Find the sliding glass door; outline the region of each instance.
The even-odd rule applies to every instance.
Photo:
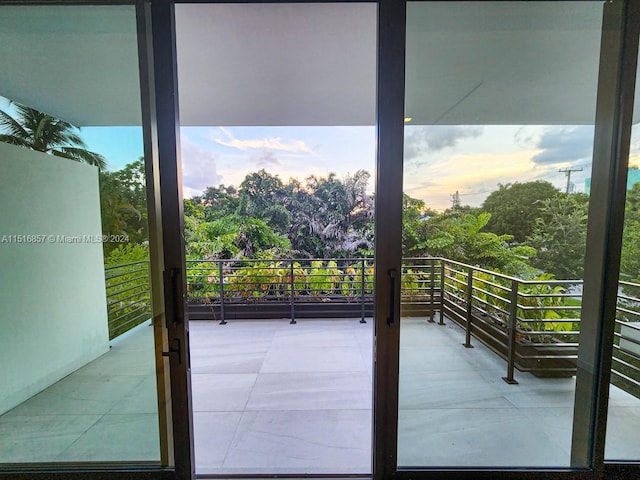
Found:
[[[385,233],[378,232],[377,293],[377,430],[374,472],[382,479],[388,474],[441,478],[515,478],[525,470],[582,471],[587,479],[603,464],[606,407],[614,422],[610,429],[607,458],[629,458],[634,428],[637,367],[633,351],[634,282],[626,279],[619,291],[617,283],[621,225],[615,220],[623,211],[626,174],[637,51],[637,5],[625,2],[426,2],[406,2],[406,12],[381,4],[379,84],[390,98],[379,110],[379,167],[385,181],[378,184],[378,225],[386,224]],[[404,77],[385,76],[385,69],[403,70]],[[627,230],[627,270],[629,266],[629,234]],[[611,365],[612,343],[617,360]]]
[[[594,479],[637,476],[638,374],[635,166],[638,148],[632,130],[640,22],[640,1],[501,1],[253,2],[147,0],[126,5],[16,1],[0,6],[0,192],[3,207],[0,225],[0,364],[0,477],[104,479],[346,475],[377,478],[565,478]]]
[[[601,2],[407,2],[405,105],[403,264],[398,417],[398,467],[566,467],[570,465],[576,365],[589,196],[584,191],[585,180],[591,176],[602,15]],[[417,310],[421,297],[432,295],[428,311]]]
[[[375,3],[221,4],[185,3],[175,7],[184,220],[184,236],[190,340],[190,363],[195,469],[198,476],[270,474],[310,475],[371,474],[372,396],[372,310],[374,220],[376,61],[376,7]]]
[[[101,6],[97,5],[1,5],[0,10],[0,168],[2,207],[0,234],[1,293],[0,344],[2,370],[0,392],[0,468],[31,469],[49,465],[145,465],[151,468],[170,464],[167,439],[171,424],[166,412],[164,365],[161,355],[163,323],[161,318],[162,292],[159,287],[154,202],[148,201],[147,190],[154,192],[153,166],[142,119],[148,114],[143,105],[137,11],[134,5]]]

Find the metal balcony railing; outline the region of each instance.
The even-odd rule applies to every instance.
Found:
[[[107,299],[107,306],[109,338],[111,340],[152,317],[149,269],[149,260],[139,261],[105,268],[105,279]]]
[[[505,382],[516,383],[515,370],[543,376],[570,376],[575,375],[581,314],[582,280],[524,280],[463,263],[441,258],[404,258],[401,277],[402,295],[402,316],[424,316],[433,323],[438,312],[440,325],[447,317],[465,329],[465,346],[469,348],[479,340],[506,361]],[[373,315],[374,260],[370,258],[339,259],[187,260],[187,293],[190,320],[215,319],[224,324],[229,319],[289,318],[292,324],[301,318],[359,317],[362,322]],[[614,347],[613,383],[640,397],[640,284],[620,281]],[[115,336],[150,317],[148,261],[108,268],[107,275],[110,335]]]

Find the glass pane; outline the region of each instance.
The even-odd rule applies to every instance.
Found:
[[[634,110],[634,124],[632,128],[626,198],[626,202],[617,309],[609,401],[605,455],[606,460],[636,461],[640,459],[640,439],[638,435],[640,428],[640,253],[640,116],[640,99],[638,86],[639,78],[637,82]]]
[[[2,6],[0,10],[0,199],[3,208],[0,214],[0,362],[0,463],[67,462],[160,462],[159,425],[153,330],[151,322],[147,214],[141,118],[135,7],[131,6]]]
[[[373,231],[373,196],[375,153],[376,4],[177,4],[176,17],[188,292],[196,474],[371,474]]]
[[[400,352],[398,460],[399,468],[442,467],[511,467],[570,466],[577,347],[588,200],[584,185],[591,169],[602,6],[599,2],[409,2],[407,18],[403,249],[404,255]]]

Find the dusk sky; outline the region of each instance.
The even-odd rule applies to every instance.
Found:
[[[584,191],[584,179],[590,176],[593,126],[418,126],[406,125],[405,130],[405,191],[411,196],[423,199],[429,207],[442,210],[452,205],[450,195],[459,190],[461,203],[477,206],[501,183],[523,182],[540,179],[545,180],[564,190],[566,183],[566,175],[557,171],[561,168],[583,168],[582,172],[573,173],[571,180],[577,193]],[[368,127],[186,127],[181,129],[184,192],[185,198],[199,194],[208,186],[223,184],[237,186],[248,172],[264,169],[286,181],[292,176],[301,180],[312,174],[324,176],[334,171],[341,178],[362,168],[375,175],[375,128]],[[135,128],[85,128],[82,134],[90,148],[106,155],[111,170],[118,169],[142,155],[141,129]],[[631,163],[640,164],[640,136],[634,127]],[[372,177],[371,190],[375,187]]]
[[[583,192],[586,178],[590,177],[593,142],[593,126],[482,126],[458,125],[419,126],[408,123],[405,127],[404,191],[411,196],[424,200],[427,206],[440,210],[451,207],[451,195],[458,190],[462,204],[477,206],[501,184],[545,179],[564,191],[567,177],[557,170],[568,167],[584,169],[571,175],[574,192]],[[183,193],[186,198],[201,194],[206,187],[222,184],[239,186],[247,173],[264,169],[286,181],[293,177],[303,181],[309,175],[326,176],[332,172],[342,178],[361,169],[371,172],[370,191],[375,188],[375,130],[374,126],[348,127],[182,127],[181,132],[181,147],[183,167]],[[141,157],[143,152],[141,127],[83,127],[80,132],[89,149],[102,154],[107,158],[109,170],[117,170]],[[640,166],[640,125],[636,123],[632,132],[630,165]],[[6,100],[0,97],[0,108],[16,114]]]

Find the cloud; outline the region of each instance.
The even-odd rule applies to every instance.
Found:
[[[483,131],[483,127],[476,126],[452,125],[450,126],[428,126],[416,127],[408,126],[405,131],[409,132],[405,135],[404,149],[405,159],[410,160],[418,158],[427,153],[439,151],[449,147],[455,147],[461,140],[479,137]]]
[[[516,145],[522,148],[532,149],[536,149],[539,142],[542,131],[539,126],[521,126],[514,134],[513,137]]]
[[[281,165],[281,162],[273,151],[264,150],[258,154],[252,156],[250,159],[251,162],[262,168],[272,166]]]
[[[480,205],[489,193],[496,189],[497,184],[518,181],[522,182],[532,180],[532,173],[535,178],[544,176],[549,171],[545,166],[532,170],[531,151],[522,152],[462,154],[449,156],[441,161],[422,167],[409,177],[405,177],[404,190],[412,196],[425,200],[427,206],[438,209],[445,209],[451,206],[450,195],[459,190],[463,203],[475,206]]]
[[[209,186],[215,186],[220,184],[222,180],[222,176],[217,171],[217,156],[212,152],[203,149],[195,143],[184,136],[181,141],[182,172],[183,190],[183,194],[184,198],[189,198],[200,194]]]
[[[279,137],[270,137],[254,139],[246,139],[244,140],[238,139],[227,129],[222,127],[218,130],[227,138],[222,138],[215,136],[211,137],[213,141],[220,145],[245,151],[250,150],[277,151],[291,153],[312,153],[312,149],[303,140],[283,140]]]
[[[578,161],[591,160],[592,156],[594,133],[594,127],[590,125],[582,126],[558,127],[548,127],[542,132],[535,148],[541,151],[534,155],[531,159],[535,164],[542,165],[547,165],[573,163]]]

